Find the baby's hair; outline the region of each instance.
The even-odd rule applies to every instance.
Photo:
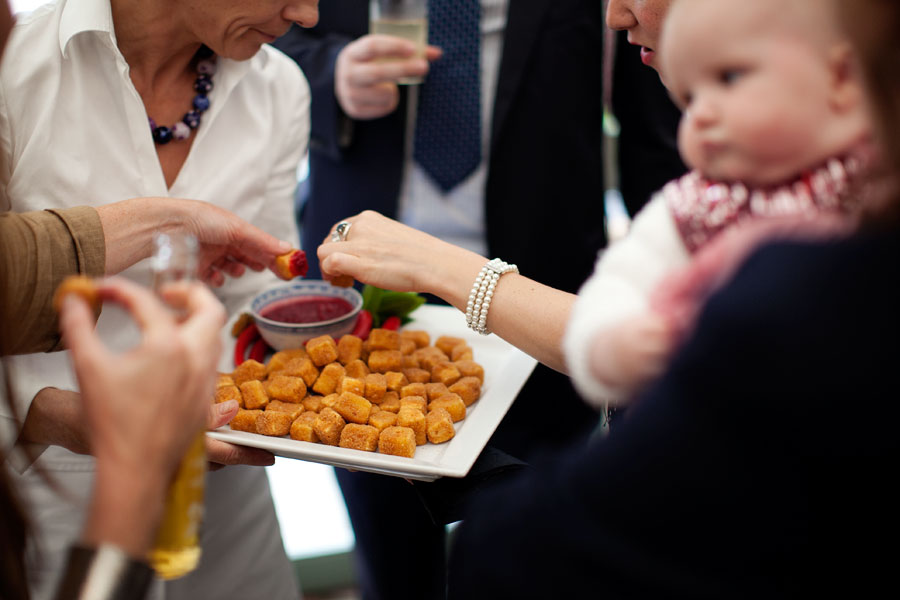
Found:
[[[839,17],[845,25],[859,58],[866,81],[867,94],[873,111],[884,150],[883,167],[894,182],[900,171],[900,78],[900,4],[895,0],[839,0]],[[897,224],[900,220],[900,201],[896,185],[892,182],[888,186],[888,193],[893,195],[877,218],[881,225]]]

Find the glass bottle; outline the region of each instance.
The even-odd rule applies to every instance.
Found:
[[[161,579],[173,579],[186,575],[197,567],[200,557],[199,530],[203,515],[205,482],[207,463],[205,447],[205,431],[199,431],[180,464],[168,491],[163,516],[154,545],[149,554],[148,560]],[[170,282],[195,278],[197,266],[198,244],[194,237],[186,234],[159,234],[154,235],[151,263],[153,289],[158,292],[163,285]]]

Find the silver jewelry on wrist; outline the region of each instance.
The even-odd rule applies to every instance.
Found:
[[[475,280],[467,302],[466,315],[467,326],[481,335],[486,335],[490,333],[486,326],[488,312],[495,288],[501,276],[506,273],[512,272],[519,273],[516,265],[507,263],[498,258],[494,258],[486,263],[479,273]]]

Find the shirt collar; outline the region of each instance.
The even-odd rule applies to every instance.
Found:
[[[109,0],[80,0],[76,2],[69,0],[62,0],[64,4],[60,18],[59,37],[60,50],[64,58],[68,58],[67,50],[70,42],[80,33],[89,32],[107,33],[115,46],[115,35],[112,17],[111,5]]]

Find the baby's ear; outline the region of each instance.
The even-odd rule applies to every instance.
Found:
[[[831,76],[831,89],[829,101],[834,109],[840,112],[845,112],[859,108],[863,101],[863,89],[861,71],[855,54],[851,45],[845,42],[837,44],[830,48],[828,59]]]

